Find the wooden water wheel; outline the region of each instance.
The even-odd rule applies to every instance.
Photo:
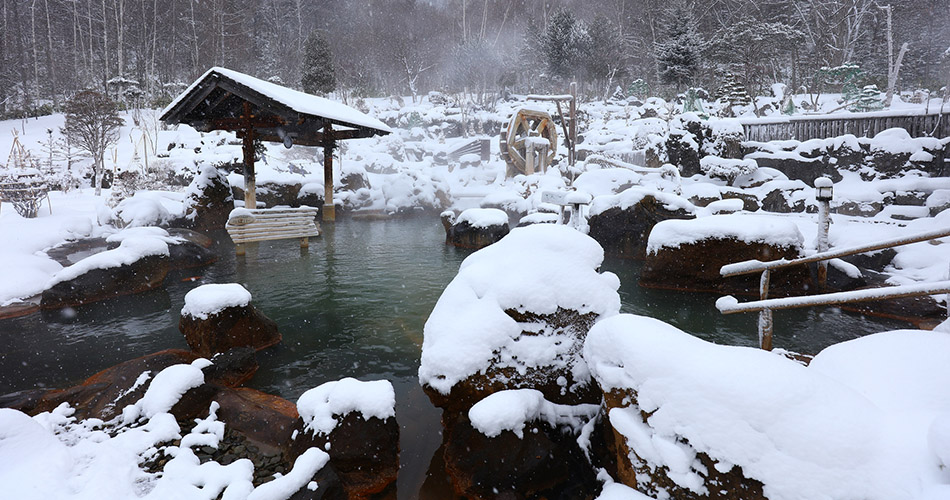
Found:
[[[526,173],[526,162],[529,138],[536,137],[546,139],[548,143],[547,154],[539,160],[540,166],[535,167],[540,171],[552,162],[557,150],[557,132],[554,121],[547,112],[528,108],[521,108],[515,113],[501,132],[499,141],[501,154],[506,161],[508,166],[507,172],[509,177]]]

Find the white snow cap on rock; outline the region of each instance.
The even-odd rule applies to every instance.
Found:
[[[206,284],[193,289],[185,295],[185,304],[181,311],[181,316],[189,316],[203,320],[229,307],[240,307],[247,306],[251,300],[251,294],[242,285],[235,283],[227,284]]]
[[[950,383],[950,336],[934,332],[906,331],[886,332],[839,344],[819,354],[810,368],[780,356],[754,348],[719,346],[699,339],[653,318],[622,314],[598,322],[589,333],[583,350],[592,374],[604,390],[621,389],[637,395],[631,406],[609,411],[610,424],[626,437],[629,446],[652,467],[667,466],[671,478],[680,486],[698,492],[704,489],[697,453],[704,452],[728,470],[733,464],[742,467],[743,475],[763,482],[765,495],[772,500],[790,500],[859,498],[869,500],[919,500],[946,491],[950,476],[941,468],[942,458],[950,456],[948,433],[937,417],[950,413],[950,397],[945,389]]]
[[[752,214],[727,214],[725,215],[714,215],[697,219],[681,220],[673,219],[661,221],[655,225],[650,233],[647,246],[647,253],[652,254],[663,248],[673,248],[707,239],[731,239],[752,243],[766,243],[780,246],[802,248],[805,239],[795,223],[781,217]]]
[[[458,382],[486,368],[498,354],[518,370],[555,364],[566,347],[557,335],[539,335],[517,341],[524,328],[505,312],[509,309],[540,314],[553,314],[560,308],[578,311],[582,314],[593,313],[601,317],[617,314],[620,308],[619,281],[615,274],[597,272],[603,260],[603,250],[595,240],[567,226],[538,224],[515,229],[499,242],[475,252],[463,261],[458,274],[446,288],[425,325],[422,357],[419,373],[420,381],[445,394]],[[575,374],[581,381],[588,377],[587,372]]]
[[[487,396],[470,408],[468,414],[474,428],[489,437],[495,437],[505,430],[512,431],[521,439],[526,423],[542,420],[553,426],[568,425],[578,430],[583,424],[596,416],[600,409],[599,405],[588,404],[572,405],[564,405],[548,402],[540,391],[532,389],[502,390]]]
[[[330,433],[337,425],[342,417],[352,412],[359,412],[365,420],[373,417],[384,420],[395,416],[395,394],[392,384],[386,380],[364,382],[351,378],[345,378],[338,381],[328,382],[307,391],[301,395],[297,402],[297,408],[307,430],[325,435]]]
[[[494,226],[499,226],[508,224],[509,220],[508,216],[504,211],[494,208],[470,208],[461,212],[455,223],[458,224],[464,222],[476,228],[486,228]]]
[[[71,280],[95,269],[109,269],[132,264],[145,257],[156,255],[163,256],[170,255],[167,242],[168,235],[164,230],[158,229],[165,235],[137,234],[132,237],[122,237],[119,247],[89,256],[72,265],[65,268],[53,275],[47,287],[51,287],[59,283]]]

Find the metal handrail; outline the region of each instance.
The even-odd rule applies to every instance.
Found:
[[[767,350],[772,350],[772,310],[823,305],[829,305],[947,293],[948,318],[950,315],[950,281],[912,285],[879,288],[848,292],[838,292],[808,296],[767,299],[771,270],[792,266],[824,261],[851,255],[900,246],[950,236],[950,228],[946,228],[905,237],[891,239],[868,245],[831,250],[796,259],[782,259],[766,262],[751,260],[722,266],[720,273],[723,277],[728,277],[761,272],[760,289],[760,300],[741,304],[733,296],[726,296],[717,300],[716,307],[724,314],[759,311],[758,329],[760,348]]]
[[[946,228],[905,237],[897,238],[869,245],[843,248],[814,254],[813,255],[791,260],[783,259],[765,262],[757,260],[750,260],[722,266],[720,272],[723,277],[728,277],[747,274],[797,265],[822,261],[899,246],[950,236],[950,228]]]

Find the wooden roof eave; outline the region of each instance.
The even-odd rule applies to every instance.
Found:
[[[161,120],[169,124],[185,123],[203,132],[214,130],[224,130],[239,132],[247,128],[247,120],[237,117],[198,119],[187,116],[204,105],[201,105],[215,89],[220,88],[226,93],[206,106],[208,112],[224,103],[228,97],[233,96],[248,102],[257,107],[258,116],[251,123],[257,137],[264,141],[284,142],[277,129],[283,129],[283,136],[289,135],[295,144],[310,146],[321,146],[326,144],[328,140],[343,140],[388,135],[390,132],[317,115],[299,112],[257,91],[230,79],[226,76],[212,72],[172,108],[162,115]],[[345,128],[333,130],[328,138],[325,132],[327,125]]]

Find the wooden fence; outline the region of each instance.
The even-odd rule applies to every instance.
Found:
[[[812,139],[821,139],[850,134],[860,137],[874,137],[878,132],[895,127],[904,128],[913,137],[933,136],[939,138],[950,137],[950,110],[946,113],[936,113],[909,115],[895,115],[888,112],[830,116],[799,116],[780,119],[768,119],[744,122],[743,127],[746,140],[765,142],[776,140],[792,140],[804,141]]]

